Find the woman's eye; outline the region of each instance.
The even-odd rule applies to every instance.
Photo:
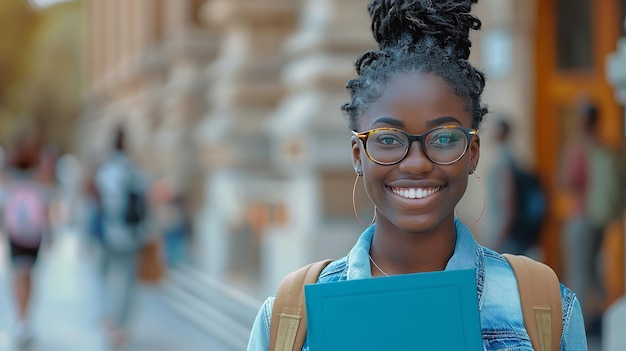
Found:
[[[448,144],[459,140],[459,138],[456,134],[452,133],[445,133],[447,134],[442,134],[438,135],[434,138],[434,142],[441,144]]]
[[[449,146],[458,142],[462,139],[461,138],[457,133],[440,133],[432,137],[430,144],[432,144],[431,145],[440,147]]]
[[[385,138],[381,138],[380,141],[383,144],[390,145],[395,143],[396,141],[397,140],[391,137],[383,137]]]
[[[382,145],[392,145],[401,144],[401,140],[398,136],[392,135],[386,134],[388,135],[381,135],[376,137],[377,144],[378,143]]]

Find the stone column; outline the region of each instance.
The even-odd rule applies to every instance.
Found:
[[[234,274],[248,282],[258,279],[258,240],[247,219],[248,209],[258,202],[264,203],[271,194],[272,183],[268,165],[269,161],[269,146],[266,129],[266,122],[283,93],[279,78],[282,61],[282,48],[285,38],[291,34],[294,26],[296,1],[290,0],[212,0],[207,3],[205,10],[207,24],[219,31],[222,43],[218,58],[208,71],[212,88],[207,96],[211,110],[198,129],[198,137],[203,146],[201,152],[206,174],[204,199],[206,204],[198,217],[202,243],[198,245],[197,264],[215,278],[225,279]]]
[[[133,16],[136,22],[136,30],[137,54],[139,55],[147,49],[148,49],[153,42],[155,35],[155,26],[154,22],[158,20],[156,17],[157,11],[155,11],[155,6],[153,2],[146,0],[135,0],[133,12],[134,11],[137,16]]]
[[[108,150],[109,142],[109,136],[106,120],[112,112],[109,107],[114,99],[119,77],[120,47],[118,35],[120,31],[119,5],[118,1],[91,0],[88,5],[89,15],[86,27],[91,35],[87,36],[91,63],[88,90],[84,96],[84,113],[81,126],[83,138],[81,152],[86,165],[91,168],[98,162],[104,150]]]
[[[160,174],[178,190],[188,197],[194,197],[198,192],[194,187],[194,175],[199,173],[197,146],[193,137],[193,132],[206,109],[205,95],[210,83],[204,72],[217,54],[217,38],[211,30],[199,27],[193,20],[192,0],[166,2],[165,34],[161,49],[162,63],[166,68],[165,85],[160,89],[159,116],[154,122],[153,139],[153,153],[158,160],[157,168]]]
[[[89,34],[88,38],[89,38],[87,54],[89,62],[87,77],[88,81],[86,85],[90,90],[95,89],[97,84],[102,79],[105,62],[105,54],[103,45],[99,44],[105,40],[105,27],[102,15],[101,14],[103,6],[102,2],[98,0],[92,0],[88,2],[87,22],[85,25]]]
[[[624,296],[608,308],[604,316],[602,340],[603,350],[608,351],[615,351],[622,350],[626,344],[626,334],[623,333],[626,328],[626,296]],[[621,104],[626,106],[626,35],[618,40],[617,51],[607,57],[607,75],[609,80],[614,86],[617,98]],[[626,233],[626,213],[625,215],[623,233]],[[625,267],[623,272],[626,272],[626,259],[623,258]],[[626,253],[626,240],[623,241],[625,246],[623,252]],[[624,133],[626,141],[626,128]],[[624,24],[626,29],[626,18]],[[623,280],[626,281],[626,276]]]
[[[129,73],[129,67],[133,49],[133,38],[135,29],[133,26],[133,21],[132,0],[121,0],[123,1],[118,1],[117,6],[118,34],[117,38],[119,50],[118,59],[118,66],[119,74],[122,79]]]
[[[104,85],[109,88],[116,79],[116,75],[119,56],[119,28],[118,5],[118,1],[102,1],[103,10],[102,15],[104,18],[104,25],[106,29],[105,34],[104,48],[105,60]]]
[[[351,203],[351,192],[355,174],[351,164],[350,135],[347,121],[339,108],[348,98],[345,82],[356,75],[354,63],[359,55],[376,47],[370,31],[370,22],[365,2],[356,0],[308,0],[302,2],[298,29],[288,42],[286,48],[289,61],[281,74],[288,91],[287,97],[283,98],[275,114],[268,124],[272,142],[272,165],[282,180],[277,194],[286,211],[284,224],[268,228],[263,245],[262,258],[263,295],[274,291],[282,277],[288,272],[308,262],[322,258],[338,258],[346,254],[362,230],[354,216]],[[359,193],[359,208],[363,210],[362,217],[370,219],[373,206],[367,201],[361,185]]]

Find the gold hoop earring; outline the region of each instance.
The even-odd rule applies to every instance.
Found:
[[[358,214],[358,212],[356,208],[355,195],[358,180],[362,175],[361,173],[357,173],[354,184],[352,194],[352,201],[354,213],[358,222],[364,227],[368,227],[372,225],[375,221],[376,217],[376,206],[374,206],[374,215],[370,223],[366,225],[361,220]]]
[[[478,222],[482,217],[484,213],[486,206],[486,194],[484,184],[480,177],[474,169],[471,174],[474,176],[481,186],[481,188],[483,196],[483,201],[480,214],[477,219],[469,223],[466,223],[461,217],[455,207],[454,212],[457,218],[463,223],[468,226],[470,226]]]

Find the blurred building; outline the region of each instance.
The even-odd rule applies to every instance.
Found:
[[[82,124],[84,159],[94,166],[107,150],[113,129],[121,122],[129,129],[131,147],[151,176],[168,179],[192,199],[194,217],[193,246],[193,273],[205,275],[227,292],[242,291],[256,302],[274,290],[283,274],[305,263],[319,258],[343,256],[361,232],[352,210],[351,195],[354,173],[350,161],[349,130],[339,108],[346,99],[345,81],[354,75],[353,63],[359,54],[374,47],[364,0],[84,0],[87,64],[84,118]],[[624,114],[606,77],[605,57],[616,49],[617,40],[623,33],[626,0],[536,0],[532,1],[482,0],[475,9],[484,26],[475,36],[472,60],[489,75],[484,99],[491,109],[514,118],[516,151],[529,164],[537,168],[549,189],[552,207],[543,245],[545,260],[558,270],[560,262],[559,242],[560,226],[566,212],[568,196],[559,186],[556,175],[561,147],[567,140],[576,98],[583,92],[597,100],[603,113],[602,134],[616,148],[624,143]],[[475,205],[485,200],[479,189],[470,189],[460,208],[464,218],[476,218]],[[362,219],[371,219],[372,209],[364,193],[357,193],[357,205]],[[482,140],[480,171],[490,165],[492,154],[489,140]],[[612,274],[623,282],[624,268],[619,265]],[[622,263],[623,245],[611,253]],[[616,297],[623,293],[623,283],[613,292]],[[618,229],[614,239],[619,241],[624,232]],[[481,222],[475,228],[479,237]],[[491,128],[488,119],[483,129]]]

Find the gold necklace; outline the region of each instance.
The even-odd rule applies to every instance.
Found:
[[[370,254],[369,257],[369,258],[373,265],[382,273],[386,276],[389,277],[389,274],[388,274],[379,267],[376,263],[371,256]]]

